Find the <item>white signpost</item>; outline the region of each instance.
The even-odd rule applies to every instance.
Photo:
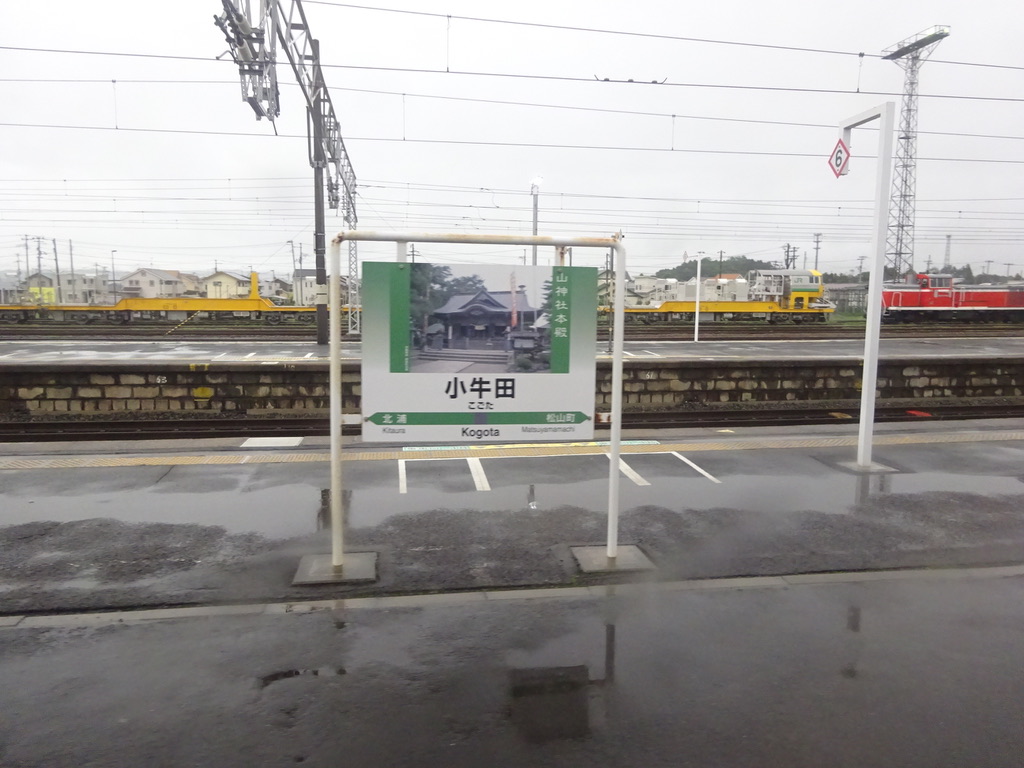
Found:
[[[417,233],[383,233],[364,231],[348,231],[339,234],[332,242],[330,288],[330,367],[331,441],[330,512],[332,551],[330,555],[306,555],[292,584],[313,584],[342,583],[375,573],[375,553],[345,553],[343,532],[341,415],[342,408],[340,337],[340,244],[346,240],[396,242],[399,264],[404,263],[407,243],[432,243],[571,246],[612,249],[615,254],[614,322],[612,359],[607,532],[607,542],[599,559],[589,547],[572,547],[583,568],[590,570],[634,570],[652,566],[637,546],[623,547],[621,562],[618,540],[619,492],[623,387],[624,298],[625,290],[626,253],[619,236],[608,238],[566,238],[562,237]],[[557,374],[534,374],[552,390],[557,390]],[[545,425],[549,413],[564,413],[559,404],[556,409],[543,409]],[[568,360],[570,367],[575,364],[577,350],[571,349]],[[593,408],[593,371],[591,367],[589,397]],[[405,411],[377,411],[381,423],[386,413],[398,414]],[[574,308],[567,320],[570,326],[578,320]],[[594,349],[593,338],[587,351],[592,365]],[[387,342],[388,356],[394,352],[394,344]],[[364,335],[363,350],[367,354],[369,344]],[[368,324],[364,322],[363,331],[365,335]],[[409,439],[408,433],[397,438]],[[364,302],[369,300],[364,289]],[[558,397],[553,391],[548,397]]]
[[[839,123],[840,139],[830,159],[830,165],[837,178],[845,172],[849,157],[847,146],[853,128],[880,119],[873,230],[874,257],[870,271],[867,318],[863,365],[862,388],[858,441],[857,466],[860,470],[891,471],[887,468],[872,464],[872,447],[878,365],[882,294],[885,264],[886,230],[888,221],[889,189],[891,182],[892,155],[895,108],[893,101],[885,103]]]

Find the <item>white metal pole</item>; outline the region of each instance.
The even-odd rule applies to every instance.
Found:
[[[618,237],[613,247],[616,253],[615,266],[615,292],[613,306],[614,318],[612,364],[612,387],[609,486],[607,530],[607,555],[609,568],[614,567],[617,554],[618,540],[620,459],[623,386],[624,297],[624,289],[626,265],[626,252]]]
[[[332,551],[332,566],[335,573],[343,573],[344,552],[342,466],[342,438],[341,429],[343,400],[342,393],[340,345],[341,323],[340,280],[341,271],[340,242],[333,242],[330,251],[329,298],[329,389],[330,411],[330,508]]]
[[[695,308],[694,342],[699,342],[699,322],[700,308],[701,286],[701,268],[702,256],[698,256],[697,264],[696,281]]]
[[[873,237],[875,249],[874,262],[870,277],[862,382],[862,392],[858,438],[857,465],[862,468],[870,468],[872,461],[872,448],[879,349],[879,340],[882,306],[882,286],[884,279],[886,236],[889,209],[895,106],[893,102],[886,102],[879,111],[880,123],[876,183],[875,217]]]

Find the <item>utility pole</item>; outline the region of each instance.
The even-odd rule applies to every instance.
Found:
[[[41,242],[42,238],[37,236],[36,238],[37,252],[37,274],[40,281],[41,281],[42,277],[42,259]],[[42,287],[40,283],[40,290]]]
[[[814,239],[814,248],[815,252],[814,261],[814,269],[815,271],[819,270],[819,252],[822,233],[816,233],[813,235]]]
[[[796,246],[790,246],[790,244],[783,245],[784,253],[784,269],[791,269],[795,268],[795,263],[797,251]]]
[[[306,101],[310,125],[307,129],[312,151],[309,158],[317,188],[314,214],[316,281],[318,285],[327,286],[323,215],[323,185],[326,178],[328,204],[333,209],[341,208],[346,228],[357,229],[357,219],[355,203],[356,177],[342,138],[338,121],[322,75],[318,41],[313,39],[300,0],[262,0],[260,18],[249,15],[249,3],[245,2],[246,14],[239,11],[234,0],[222,0],[224,15],[215,17],[215,23],[224,33],[233,59],[238,66],[242,89],[242,98],[252,107],[258,121],[264,117],[272,122],[280,114],[276,70],[276,45],[280,43]],[[349,260],[349,302],[352,307],[360,306],[356,240],[348,240]],[[326,345],[328,338],[326,295],[317,295],[317,342]],[[348,312],[348,329],[349,333],[360,333],[361,312]]]
[[[538,203],[539,185],[541,181],[540,177],[535,177],[531,183],[532,207],[532,234],[536,236],[538,233]],[[532,266],[537,266],[537,244],[532,245]]]
[[[56,289],[55,293],[56,303],[61,304],[63,303],[63,295],[57,249],[56,239],[52,239],[53,247],[53,252],[55,268],[56,284]]]
[[[722,276],[722,263],[724,255],[724,250],[720,250],[718,253],[719,257],[719,264],[718,277],[721,278]]]
[[[74,266],[72,241],[69,238],[69,262],[71,278],[71,300],[79,304],[82,300],[78,297],[78,293]]]
[[[1005,264],[1003,265],[1007,267],[1006,275],[1008,279],[1010,276],[1010,268],[1012,265],[1012,263],[1003,263]]]
[[[993,262],[993,260],[986,260],[985,263],[986,265],[985,274],[991,274],[991,265]]]
[[[115,249],[111,251],[111,282],[113,286],[113,301],[112,303],[116,305],[118,301],[118,293],[116,273],[114,262],[114,255],[118,251]]]
[[[858,257],[858,273],[857,282],[861,282],[862,277],[863,273],[863,263],[866,257],[862,255]]]
[[[946,246],[944,259],[943,272],[948,273],[951,268],[951,235],[947,234],[946,237]]]
[[[931,254],[929,254],[926,259],[926,267],[925,271],[927,272],[931,272],[932,259],[930,255]]]
[[[30,262],[29,239],[30,239],[28,235],[24,235],[25,261],[25,270],[26,287],[27,285],[27,281],[31,272]]]
[[[887,264],[892,267],[898,279],[913,267],[916,190],[916,159],[918,80],[919,69],[940,41],[949,36],[950,31],[948,26],[937,26],[900,42],[883,52],[883,59],[895,61],[905,72],[900,128],[897,134],[897,144],[892,189],[886,250]]]

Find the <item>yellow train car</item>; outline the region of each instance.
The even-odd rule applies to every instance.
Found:
[[[835,305],[826,298],[820,272],[813,270],[754,270],[744,278],[738,275],[702,280],[699,307],[702,320],[762,320],[768,322],[824,322],[835,310]],[[679,284],[674,281],[638,278],[632,282],[632,288],[625,298],[625,312],[649,322],[656,319],[690,319],[697,311],[696,283]]]
[[[13,305],[0,305],[0,322],[11,323],[38,322],[62,322],[84,324],[99,322],[126,324],[138,321],[181,323],[196,321],[256,321],[268,324],[296,323],[311,324],[315,322],[316,308],[311,306],[296,306],[280,305],[268,298],[259,295],[258,275],[252,273],[248,297],[230,298],[176,297],[160,298],[126,297],[111,305],[81,304],[60,304],[47,300],[44,294],[38,302]]]

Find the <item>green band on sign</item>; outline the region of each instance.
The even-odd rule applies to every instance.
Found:
[[[512,425],[539,425],[543,424],[558,425],[580,424],[590,419],[589,415],[576,411],[510,412],[486,413],[442,412],[377,412],[365,419],[377,425],[417,426],[436,425],[469,426]]]

